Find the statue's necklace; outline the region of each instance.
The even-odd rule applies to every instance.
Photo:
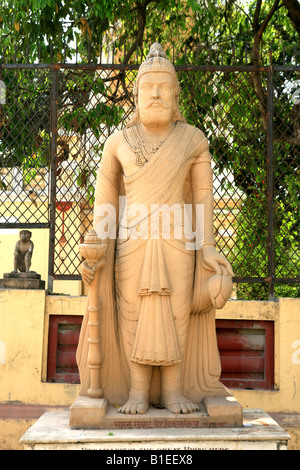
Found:
[[[134,126],[128,129],[124,129],[123,132],[124,138],[127,143],[132,151],[136,154],[136,165],[140,166],[144,165],[148,161],[152,154],[154,154],[161,146],[165,140],[159,141],[154,141],[145,139],[141,137],[137,130],[138,129]]]

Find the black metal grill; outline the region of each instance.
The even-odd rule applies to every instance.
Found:
[[[0,104],[0,139],[1,143],[0,170],[1,211],[0,215],[1,226],[9,227],[18,224],[23,226],[38,227],[47,226],[49,221],[49,210],[48,206],[49,196],[49,170],[50,164],[49,141],[49,128],[50,92],[51,86],[49,69],[3,69],[1,79],[5,86],[5,104]]]
[[[291,285],[295,295],[299,295],[299,192],[300,104],[299,84],[300,66],[271,66],[256,68],[251,65],[183,65],[176,66],[181,89],[181,111],[189,123],[202,129],[209,139],[214,168],[215,234],[219,249],[233,265],[239,298],[271,298],[275,295],[291,295],[287,285]],[[134,110],[132,91],[138,65],[97,64],[2,64],[0,78],[6,85],[6,100],[0,107],[0,200],[1,204],[0,228],[17,227],[46,227],[50,229],[49,288],[53,279],[80,279],[78,269],[80,262],[77,246],[92,224],[94,188],[97,170],[105,141],[114,130],[123,128]],[[254,92],[253,83],[258,73],[263,95]]]

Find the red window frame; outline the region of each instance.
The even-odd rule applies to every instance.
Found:
[[[249,389],[274,389],[274,321],[240,320],[222,320],[216,319],[216,326],[217,338],[222,368],[222,372],[220,380],[227,388]],[[254,342],[250,340],[252,334],[258,332],[261,336],[261,340],[259,345],[255,346]]]
[[[47,374],[47,382],[68,383],[72,383],[76,384],[80,383],[78,368],[76,362],[76,352],[79,336],[80,328],[83,317],[75,315],[49,315],[49,322],[48,347]]]
[[[270,321],[242,320],[226,320],[216,319],[216,330],[222,368],[221,381],[227,388],[250,389],[274,389],[274,322]],[[50,315],[49,320],[48,352],[47,375],[47,381],[53,382],[78,384],[80,380],[76,360],[76,352],[79,336],[79,330],[84,316],[70,315]],[[247,338],[247,333],[254,333],[258,330],[263,340],[263,347],[258,351],[253,349]],[[64,341],[61,340],[61,333],[67,324],[69,329],[65,332]],[[72,333],[72,324],[75,328]]]

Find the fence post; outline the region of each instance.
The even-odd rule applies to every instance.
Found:
[[[274,96],[273,75],[274,73],[273,66],[270,66],[267,73],[267,118],[268,116],[267,125],[267,224],[268,228],[267,239],[268,269],[269,300],[274,300],[275,265],[274,236],[274,172],[275,168],[274,155],[274,127],[273,123],[274,111]]]
[[[51,88],[50,111],[50,160],[51,164],[50,169],[50,225],[49,248],[48,280],[48,291],[52,293],[53,291],[54,267],[54,258],[55,236],[55,225],[56,203],[56,177],[57,155],[57,143],[58,121],[58,68],[52,63],[51,70]]]

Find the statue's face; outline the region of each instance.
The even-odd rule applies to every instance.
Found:
[[[22,231],[21,230],[20,235],[21,240],[25,242],[30,240],[31,236],[31,233],[28,231]]]
[[[140,78],[138,90],[138,106],[141,123],[147,127],[155,127],[166,126],[171,122],[175,105],[175,90],[172,76],[166,72],[150,72],[145,74]]]

